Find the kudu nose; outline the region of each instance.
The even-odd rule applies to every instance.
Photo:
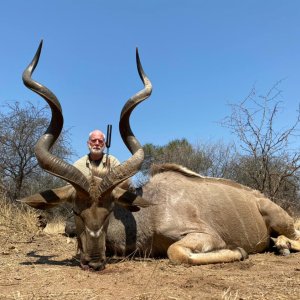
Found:
[[[92,261],[88,263],[89,267],[96,271],[100,271],[104,269],[105,269],[105,263],[104,261],[96,262],[94,262]]]
[[[80,263],[83,270],[87,270],[100,271],[104,269],[105,269],[106,262],[102,260],[98,260],[100,261],[81,261],[81,263]]]

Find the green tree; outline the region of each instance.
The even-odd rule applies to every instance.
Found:
[[[229,168],[232,164],[232,160],[235,156],[234,146],[230,145],[226,146],[223,142],[211,143],[204,143],[196,145],[193,145],[184,138],[174,140],[165,145],[161,146],[150,144],[145,144],[143,148],[145,152],[145,160],[142,169],[143,175],[147,174],[152,164],[169,163],[173,163],[181,165],[190,169],[199,174],[208,176],[221,177],[225,177],[229,172]]]

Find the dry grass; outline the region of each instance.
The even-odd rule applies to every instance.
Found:
[[[65,220],[61,217],[58,216],[58,217],[52,219],[51,222],[47,223],[47,224],[43,231],[48,234],[63,234],[65,231]]]
[[[10,201],[6,199],[5,195],[0,195],[0,228],[5,231],[5,228],[9,228],[16,232],[21,233],[29,233],[33,234],[42,229],[38,227],[39,221],[39,217],[43,211],[36,210],[24,204]],[[64,233],[65,223],[65,219],[61,214],[53,214],[46,218],[51,220],[47,224],[43,231],[48,234],[59,234]]]
[[[228,300],[236,300],[240,299],[238,295],[238,291],[233,292],[230,286],[223,294],[221,299]]]
[[[22,204],[17,203],[13,203],[9,201],[3,195],[0,199],[0,227],[6,228],[8,227],[20,233],[24,232],[28,232],[35,233],[38,229],[37,225],[38,215],[38,211],[32,209]]]

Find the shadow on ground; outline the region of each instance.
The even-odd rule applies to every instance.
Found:
[[[78,261],[75,257],[71,259],[57,260],[52,259],[58,256],[56,255],[40,255],[35,251],[31,251],[26,254],[27,257],[35,258],[36,260],[37,261],[32,261],[20,262],[20,265],[30,265],[34,264],[43,265],[53,265],[66,266],[77,267],[79,266],[79,262]]]

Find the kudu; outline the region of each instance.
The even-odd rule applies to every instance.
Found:
[[[300,236],[299,232],[295,230],[293,220],[285,211],[258,192],[229,180],[215,178],[203,177],[181,166],[170,164],[159,165],[154,168],[149,182],[138,191],[126,190],[120,187],[121,183],[139,171],[144,158],[143,149],[131,130],[129,121],[131,113],[138,104],[150,96],[152,89],[151,83],[144,72],[137,52],[136,56],[138,71],[145,88],[128,100],[122,109],[119,126],[121,137],[132,154],[128,160],[112,170],[102,178],[97,177],[87,178],[76,168],[52,155],[49,150],[60,134],[63,124],[63,117],[59,102],[52,92],[31,78],[32,73],[37,65],[41,50],[41,44],[34,58],[23,74],[24,84],[44,98],[52,109],[52,119],[46,132],[39,140],[35,148],[36,156],[42,168],[54,175],[66,180],[69,185],[30,196],[21,200],[34,208],[46,209],[65,201],[73,203],[81,265],[83,269],[101,270],[105,267],[106,253],[122,255],[133,253],[150,257],[167,256],[173,263],[186,263],[195,265],[228,262],[245,259],[248,254],[265,251],[269,246],[271,237],[280,237],[277,241],[282,253],[288,253],[289,249],[300,250],[300,244],[297,240]]]

